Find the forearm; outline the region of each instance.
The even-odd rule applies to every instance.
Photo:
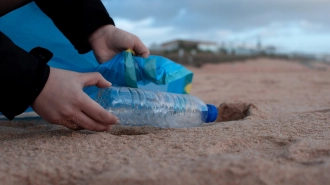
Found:
[[[109,15],[104,6],[100,0],[86,0],[82,1],[66,0],[34,0],[38,6],[46,15],[50,17],[59,30],[63,33],[74,46],[78,51],[81,54],[89,52],[92,49],[88,41],[88,37],[95,31],[102,26],[109,24],[115,25],[112,19]]]
[[[0,82],[1,86],[0,97],[0,110],[7,118],[11,120],[17,115],[25,111],[33,102],[42,90],[47,81],[49,73],[49,67],[46,62],[52,57],[51,53],[42,49],[33,51],[29,53],[14,44],[7,36],[0,32]]]

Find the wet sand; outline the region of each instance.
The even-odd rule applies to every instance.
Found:
[[[303,65],[299,63],[279,60],[260,59],[232,64],[205,65],[201,68],[188,67],[195,73],[191,94],[199,97],[206,102],[220,106],[218,122],[208,126],[185,129],[161,129],[148,127],[134,128],[116,126],[111,132],[71,131],[61,126],[49,124],[41,120],[32,120],[0,121],[0,184],[183,184],[245,184],[249,185],[268,184],[329,184],[330,177],[330,66],[322,64]]]

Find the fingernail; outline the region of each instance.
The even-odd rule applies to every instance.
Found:
[[[120,124],[120,120],[118,118],[116,122],[114,125],[119,125]]]

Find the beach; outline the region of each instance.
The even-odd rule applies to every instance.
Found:
[[[199,68],[186,67],[194,73],[191,94],[200,98],[205,102],[219,107],[219,116],[216,122],[209,125],[195,128],[173,129],[163,129],[151,127],[130,127],[114,126],[111,132],[73,131],[59,125],[54,125],[38,119],[6,121],[0,121],[0,184],[115,184],[194,184],[243,184],[247,185],[298,184],[328,184],[330,180],[330,65],[312,62],[306,63],[276,59],[259,58],[252,60],[219,64],[206,64]]]

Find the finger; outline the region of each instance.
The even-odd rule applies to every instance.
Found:
[[[136,38],[134,43],[135,43],[134,47],[133,49],[136,54],[141,56],[145,58],[147,58],[150,54],[150,52],[148,48],[143,44],[139,38]]]
[[[117,117],[106,110],[99,104],[95,101],[91,99],[88,95],[84,94],[85,98],[84,96],[85,101],[82,102],[81,109],[84,113],[94,120],[104,125],[112,125],[117,123],[119,119]]]
[[[72,121],[74,118],[70,118],[70,119],[61,120],[55,123],[56,124],[62,125],[72,130],[78,131],[76,130],[82,130],[83,128],[77,125]]]
[[[95,131],[107,131],[112,127],[108,125],[104,125],[98,122],[97,122],[91,118],[83,112],[79,112],[77,116],[77,118],[71,120],[72,122],[78,126],[88,130]]]
[[[64,126],[70,129],[76,131],[85,129],[75,124],[74,122],[70,121],[71,122],[67,122]]]
[[[100,88],[110,87],[112,84],[103,77],[100,73],[96,72],[90,72],[92,73],[87,73],[81,74],[82,76],[81,80],[82,79],[83,84],[84,88],[86,86],[93,86],[95,85]]]

